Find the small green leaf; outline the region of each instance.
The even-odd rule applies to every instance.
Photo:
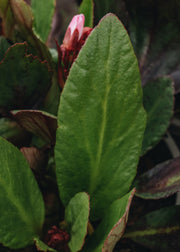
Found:
[[[124,236],[124,238],[130,238],[136,242],[148,247],[157,251],[170,252],[175,252],[180,251],[179,232],[180,234],[180,220],[179,216],[180,212],[180,206],[170,206],[172,207],[163,208],[159,210],[154,211],[142,217],[134,224],[133,228],[129,229],[127,233]]]
[[[38,251],[49,252],[58,252],[56,250],[49,247],[43,242],[38,238],[34,238],[34,241]]]
[[[167,197],[179,191],[180,191],[180,159],[179,157],[172,160],[167,161],[163,163],[159,164],[152,169],[141,175],[135,180],[134,186],[136,187],[137,191],[136,190],[136,195],[142,198],[149,199],[157,199]]]
[[[12,114],[14,119],[18,122],[19,125],[29,132],[33,133],[35,135],[40,137],[48,143],[55,143],[55,138],[57,126],[57,118],[54,116],[43,111],[35,110],[23,110],[19,111],[11,111]]]
[[[49,70],[46,62],[41,62],[38,58],[31,55],[27,55],[27,43],[20,43],[14,45],[10,47],[6,54],[4,58],[0,63],[0,90],[1,88],[0,97],[0,107],[11,109],[15,109],[30,108],[41,101],[43,97],[42,93],[45,96],[51,83],[51,78],[52,74]]]
[[[135,192],[135,188],[132,191],[127,194],[122,198],[117,200],[111,204],[111,206],[106,209],[106,213],[98,227],[96,231],[92,234],[87,241],[83,250],[83,252],[100,252],[104,251],[108,252],[112,252],[114,247],[118,241],[122,236],[125,230],[126,224],[127,223],[130,206]]]
[[[144,135],[143,143],[142,148],[142,154],[143,154],[150,149],[156,145],[160,140],[167,129],[168,128],[173,111],[174,97],[173,93],[174,93],[173,85],[172,81],[173,80],[168,77],[163,77],[158,79],[146,84],[146,85],[143,89],[143,101],[144,107],[147,113],[147,123]]]
[[[0,241],[3,245],[13,249],[17,249],[22,248],[28,245],[33,244],[33,238],[40,235],[44,220],[44,205],[42,197],[36,181],[28,164],[21,152],[15,147],[11,144],[2,138],[0,138],[0,214]]]
[[[90,27],[92,28],[93,26],[93,21],[94,11],[94,7],[93,0],[83,0],[79,8],[79,13],[80,13],[84,14],[85,18],[85,26]]]
[[[42,1],[32,0],[31,3],[32,10],[34,18],[34,22],[33,25],[35,33],[45,42],[46,42],[51,28],[51,25],[55,7],[55,0],[50,0]]]
[[[86,193],[82,192],[81,192],[77,194],[70,200],[70,201],[65,211],[65,219],[67,223],[69,226],[69,230],[70,236],[71,238],[69,243],[68,244],[71,250],[71,252],[75,252],[79,251],[82,247],[85,241],[85,237],[87,233],[87,227],[88,223],[90,206],[89,205],[89,197]]]
[[[61,96],[58,117],[58,127],[56,140],[55,154],[57,179],[61,198],[64,204],[67,205],[70,199],[78,192],[85,191],[90,195],[91,205],[91,215],[92,219],[100,218],[107,207],[115,200],[127,193],[135,176],[146,120],[146,116],[142,104],[142,92],[138,65],[127,33],[122,24],[114,15],[111,14],[106,16],[92,32],[81,50],[77,59],[73,65]]]

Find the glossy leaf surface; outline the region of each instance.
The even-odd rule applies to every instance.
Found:
[[[42,93],[46,93],[51,83],[51,76],[52,74],[49,70],[46,62],[42,62],[37,58],[27,54],[27,43],[20,43],[12,46],[9,49],[6,53],[3,60],[0,63],[0,86],[1,90],[0,95],[0,107],[11,109],[30,108],[34,105],[39,103],[42,98]]]
[[[85,18],[85,25],[83,26],[87,27],[85,26],[89,27],[93,27],[93,21],[94,11],[93,11],[94,9],[93,0],[83,0],[81,4],[79,9],[79,13],[80,13],[84,14]]]
[[[54,13],[55,5],[55,0],[50,0],[42,1],[32,0],[31,3],[32,10],[34,18],[34,25],[33,23],[34,30],[42,40],[42,41],[46,42],[47,39],[51,28],[52,18]]]
[[[159,164],[152,169],[143,174],[135,180],[134,186],[135,186],[137,190],[136,193],[137,196],[147,199],[157,199],[167,197],[179,191],[180,191],[180,157],[179,157],[172,160]]]
[[[106,213],[102,220],[97,229],[92,235],[87,242],[84,249],[83,248],[83,252],[112,252],[114,247],[119,239],[121,238],[125,230],[126,224],[128,219],[128,215],[132,199],[134,195],[135,191],[135,189],[133,189],[130,193],[126,194],[123,198],[117,200],[111,204],[111,206],[106,209]]]
[[[156,250],[154,251],[170,252],[176,252],[180,250],[180,242],[179,238],[180,226],[180,220],[179,216],[180,212],[180,206],[170,206],[172,207],[163,208],[159,210],[154,211],[140,218],[135,224],[132,229],[127,232],[124,237],[126,238],[130,238],[136,242]]]
[[[136,173],[136,169],[146,120],[145,112],[142,106],[142,93],[137,61],[135,57],[126,31],[121,23],[115,16],[110,14],[106,16],[92,32],[88,38],[71,70],[61,97],[60,106],[58,114],[58,123],[57,138],[55,152],[57,180],[60,192],[60,196],[65,205],[76,192],[85,191],[90,194],[91,204],[91,213],[93,219],[100,218],[108,205],[118,198],[126,194]]]
[[[11,144],[2,138],[0,138],[0,214],[0,242],[5,246],[15,249],[22,248],[30,244],[33,244],[33,238],[40,235],[44,219],[44,206],[43,199],[35,179],[27,162],[20,151],[15,147]]]
[[[173,113],[174,97],[174,92],[172,79],[168,77],[163,77],[148,83],[146,85],[143,89],[143,101],[144,107],[147,113],[147,123],[144,135],[143,143],[142,148],[142,154],[143,154],[148,150],[155,146],[160,140],[167,129],[169,125],[171,117]]]
[[[86,193],[82,192],[75,195],[70,201],[65,211],[65,219],[69,227],[70,238],[70,242],[68,244],[71,250],[71,252],[75,252],[79,251],[82,247],[85,241],[85,237],[87,233],[87,228],[89,216],[90,207],[89,204],[89,197]]]

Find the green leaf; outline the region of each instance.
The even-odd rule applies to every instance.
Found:
[[[13,249],[17,249],[22,248],[30,244],[33,244],[33,238],[40,235],[44,220],[44,206],[43,199],[35,179],[28,164],[23,155],[18,149],[8,142],[2,138],[0,138],[0,214],[0,241],[3,245]]]
[[[38,58],[31,55],[27,55],[27,43],[21,43],[20,44],[16,44],[10,47],[6,54],[4,58],[0,63],[0,90],[1,88],[0,97],[0,107],[11,109],[15,109],[30,108],[37,103],[39,104],[43,97],[43,93],[45,96],[51,83],[52,72],[50,72],[46,63],[47,62],[41,62]]]
[[[163,77],[156,80],[150,82],[146,84],[146,85],[143,89],[143,99],[144,107],[147,113],[147,123],[144,135],[143,143],[142,148],[142,154],[143,154],[150,149],[156,145],[160,140],[167,129],[169,125],[171,117],[173,113],[174,96],[173,94],[174,92],[172,80],[168,77]]]
[[[4,55],[9,47],[10,47],[10,44],[4,37],[0,36],[0,62],[4,57]]]
[[[49,247],[43,242],[38,238],[34,238],[34,241],[38,251],[49,252],[49,251],[52,252],[58,252],[56,250]]]
[[[71,237],[69,244],[68,242],[69,247],[71,250],[71,252],[75,252],[80,251],[85,241],[84,240],[87,233],[87,227],[88,223],[90,206],[89,205],[89,197],[86,193],[82,192],[76,194],[70,201],[68,205],[65,210],[65,219],[69,227],[70,238]]]
[[[92,32],[88,38],[71,70],[61,97],[58,115],[58,126],[55,153],[57,179],[61,197],[64,204],[67,205],[70,198],[78,192],[85,191],[90,194],[91,204],[91,213],[93,219],[100,218],[105,210],[113,201],[127,193],[136,173],[136,168],[139,156],[146,118],[145,112],[142,106],[142,93],[137,61],[135,57],[126,31],[121,23],[114,15],[111,14],[106,16]]]
[[[135,181],[134,186],[136,187],[137,191],[136,190],[136,195],[142,198],[149,199],[157,199],[167,197],[179,191],[180,191],[180,159],[179,157],[172,160],[167,161],[160,164],[159,164],[138,177]]]
[[[170,252],[176,252],[180,250],[179,234],[180,230],[180,220],[179,216],[180,212],[180,206],[170,206],[172,207],[163,208],[159,210],[154,211],[140,218],[135,224],[124,236],[124,238],[130,238],[136,242],[148,247],[157,251]]]
[[[55,139],[57,124],[57,118],[54,116],[43,111],[35,110],[23,110],[19,111],[11,111],[13,117],[18,123],[23,128],[29,132],[33,133],[35,135],[40,137],[48,143],[54,144],[55,143]]]
[[[79,8],[79,13],[80,13],[84,14],[85,18],[85,26],[89,27],[93,27],[93,21],[94,9],[93,0],[83,0]]]
[[[118,241],[122,236],[125,230],[126,224],[127,223],[130,206],[135,192],[135,188],[132,191],[127,194],[122,198],[115,201],[106,209],[106,213],[103,219],[99,225],[97,229],[87,241],[83,250],[83,252],[103,252],[101,251],[111,252]]]
[[[34,18],[34,22],[33,25],[35,33],[45,42],[46,42],[51,28],[51,25],[55,7],[55,0],[50,0],[42,1],[32,0],[31,3],[32,10]]]

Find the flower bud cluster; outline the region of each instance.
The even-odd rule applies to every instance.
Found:
[[[52,227],[48,232],[45,239],[45,243],[50,247],[54,248],[55,249],[61,250],[62,249],[64,251],[69,251],[68,244],[67,244],[70,239],[70,237],[67,231],[59,229],[57,226],[52,226]]]
[[[92,30],[92,28],[88,27],[84,27],[85,18],[83,14],[81,14],[73,17],[68,27],[63,40],[63,44],[61,46],[57,45],[59,60],[58,72],[59,82],[59,83],[62,89],[69,73],[70,68],[72,64],[76,58],[81,48],[84,44],[88,36]]]

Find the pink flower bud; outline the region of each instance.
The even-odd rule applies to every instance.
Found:
[[[58,71],[58,77],[60,86],[63,90],[65,82],[69,73],[71,66],[76,58],[78,54],[92,30],[92,28],[88,27],[84,27],[85,19],[84,15],[80,14],[73,17],[68,27],[64,37],[63,43],[60,47],[57,43],[58,56],[59,60]]]
[[[74,43],[74,42],[78,42],[80,39],[82,35],[84,26],[85,18],[83,14],[81,14],[73,17],[67,29],[65,36],[64,35],[63,45],[69,48],[70,46],[71,48]]]

